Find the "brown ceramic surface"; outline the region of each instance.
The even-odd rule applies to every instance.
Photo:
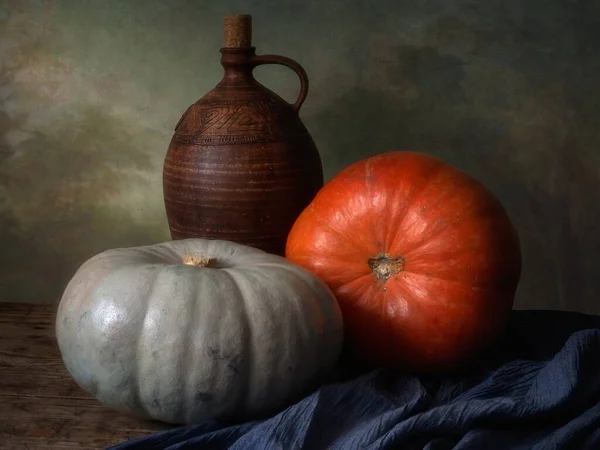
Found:
[[[215,88],[187,109],[177,126],[165,159],[163,177],[164,198],[172,239],[196,237],[230,240],[259,248],[272,253],[283,255],[287,235],[296,218],[323,185],[322,164],[315,144],[299,117],[298,112],[307,95],[308,79],[302,67],[291,59],[275,55],[256,55],[254,47],[246,46],[250,23],[246,15],[243,20],[233,21],[234,26],[226,29],[226,43],[242,42],[239,47],[225,47],[221,49],[224,77]],[[255,80],[252,73],[254,68],[264,64],[279,64],[287,66],[297,73],[301,82],[300,95],[293,106]]]

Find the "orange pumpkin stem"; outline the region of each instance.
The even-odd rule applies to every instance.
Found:
[[[368,260],[369,267],[373,270],[377,278],[385,283],[391,276],[399,273],[405,269],[405,258],[401,255],[395,258],[393,256],[386,254],[381,254],[376,257]]]

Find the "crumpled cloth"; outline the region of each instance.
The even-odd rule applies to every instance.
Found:
[[[366,372],[341,366],[335,377],[310,395],[269,419],[239,424],[230,424],[213,421],[191,426],[180,427],[113,446],[113,450],[162,449],[301,450],[337,449],[344,450],[360,449],[377,450],[389,449],[462,450],[470,449],[501,450],[600,449],[600,316],[554,311],[513,311],[505,337],[495,349],[463,373],[443,376],[419,376],[375,368]]]

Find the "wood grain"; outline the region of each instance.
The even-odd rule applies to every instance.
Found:
[[[37,305],[0,303],[0,449],[101,449],[131,439],[154,433],[169,428],[166,424],[141,420],[114,412],[104,407],[76,384],[64,367],[54,336],[55,307],[50,305]]]

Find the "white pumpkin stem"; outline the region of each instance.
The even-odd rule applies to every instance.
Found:
[[[206,268],[211,267],[215,267],[215,260],[207,256],[203,255],[187,254],[183,256],[183,264]]]

